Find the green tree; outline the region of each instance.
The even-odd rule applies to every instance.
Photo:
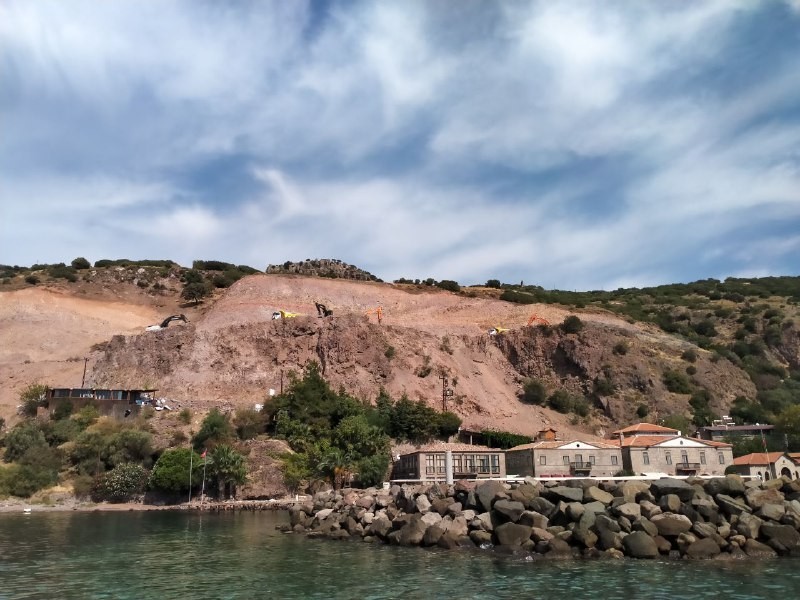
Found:
[[[247,474],[245,458],[231,446],[226,444],[221,444],[214,448],[207,457],[208,473],[215,482],[218,490],[218,495],[227,499],[235,496],[236,486],[246,482]]]
[[[454,413],[448,411],[437,413],[437,422],[438,436],[441,438],[446,439],[455,434],[458,433],[462,423],[462,419]]]
[[[322,475],[333,485],[334,489],[341,489],[345,483],[349,481],[354,471],[354,462],[352,456],[340,448],[332,447],[325,453],[317,464],[317,471]]]
[[[569,315],[563,320],[561,327],[564,333],[571,334],[577,333],[581,331],[584,327],[582,320],[578,317],[574,315]]]
[[[74,269],[81,270],[88,269],[92,266],[87,259],[83,257],[77,257],[71,261],[71,265]]]
[[[231,441],[235,436],[234,428],[230,422],[228,415],[222,414],[215,406],[206,416],[203,420],[199,431],[194,437],[192,441],[194,449],[198,450]]]
[[[23,421],[17,425],[6,434],[5,441],[5,460],[10,462],[20,460],[30,449],[44,450],[48,445],[44,434],[36,422],[31,421]]]
[[[800,448],[800,404],[795,404],[782,411],[778,416],[775,423],[777,431],[785,435],[788,442],[790,451],[798,451]]]
[[[662,376],[662,380],[667,390],[673,393],[684,394],[688,394],[692,393],[692,387],[686,375],[678,371],[672,370],[666,370]]]
[[[530,404],[540,405],[544,405],[547,399],[547,392],[545,387],[542,382],[536,379],[526,379],[523,385],[523,401]]]
[[[185,300],[193,302],[198,305],[200,301],[211,294],[211,287],[205,282],[194,282],[192,283],[187,283],[184,287],[181,293],[181,298]]]
[[[46,406],[47,402],[47,398],[48,386],[37,383],[33,383],[26,386],[20,394],[19,398],[22,405],[22,413],[26,416],[32,417],[37,415],[38,408]]]
[[[177,448],[165,450],[156,462],[148,480],[148,487],[153,490],[173,494],[189,492],[190,474],[190,464],[191,466],[191,487],[196,488],[202,481],[202,467],[203,459],[196,453],[188,448]]]
[[[236,411],[233,420],[233,425],[235,428],[237,436],[242,440],[252,439],[265,431],[266,423],[266,415],[260,411],[252,409],[240,409]]]
[[[359,486],[362,488],[377,486],[381,485],[386,476],[390,460],[389,454],[381,454],[363,458],[356,463],[356,475]]]

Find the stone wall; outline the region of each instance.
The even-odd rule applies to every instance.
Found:
[[[745,481],[736,474],[708,480],[668,478],[652,481],[600,482],[593,480],[573,480],[565,484],[528,481],[510,484],[494,481],[479,483],[460,481],[453,485],[395,486],[388,490],[346,490],[321,492],[290,509],[290,523],[284,529],[311,536],[415,546],[437,546],[445,548],[482,548],[529,555],[535,558],[608,557],[656,558],[660,556],[702,558],[768,557],[778,555],[800,555],[800,480],[777,479],[765,482]]]

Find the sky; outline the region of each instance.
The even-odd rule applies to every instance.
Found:
[[[470,0],[353,2],[148,0],[4,0],[0,5],[0,264],[27,265],[87,258],[171,259],[188,267],[194,259],[219,260],[256,267],[311,258],[338,258],[386,279],[430,277],[477,285],[491,279],[561,289],[610,289],[717,278],[800,274],[800,0],[499,2]]]

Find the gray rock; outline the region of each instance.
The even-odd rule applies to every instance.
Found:
[[[621,531],[620,525],[617,521],[605,514],[597,514],[595,520],[595,526],[598,531],[602,531],[607,530],[616,533]]]
[[[662,554],[666,554],[672,552],[672,546],[671,542],[664,537],[660,535],[653,538],[658,550]]]
[[[423,537],[422,545],[427,547],[434,546],[438,544],[439,540],[446,531],[439,525],[434,525],[428,528],[427,528]]]
[[[532,499],[526,504],[526,508],[550,518],[555,511],[555,505],[544,497],[537,497]]]
[[[462,510],[462,504],[459,502],[453,502],[447,505],[447,509],[445,514],[453,516],[458,515]],[[446,515],[441,515],[444,516]]]
[[[615,509],[616,514],[622,517],[624,517],[631,521],[635,520],[641,516],[641,508],[639,504],[635,503],[626,503],[619,506]]]
[[[437,524],[442,521],[443,517],[437,512],[430,511],[423,514],[422,517],[422,521],[429,527]]]
[[[655,558],[659,555],[659,551],[654,539],[643,531],[637,531],[625,536],[622,542],[626,555],[636,558]]]
[[[760,533],[769,540],[770,546],[782,553],[787,553],[800,546],[800,533],[789,525],[783,525],[771,522],[765,522],[760,529]]]
[[[649,519],[653,516],[657,514],[661,514],[663,512],[661,508],[655,504],[647,500],[639,501],[639,505],[641,509],[641,515]]]
[[[738,515],[744,512],[750,512],[749,506],[743,502],[725,494],[718,494],[715,498],[716,503],[725,514],[732,515]]]
[[[415,500],[415,504],[416,510],[420,513],[426,513],[430,510],[432,505],[430,501],[426,495],[420,494]]]
[[[675,541],[681,555],[686,554],[687,548],[698,540],[696,536],[689,532],[685,532],[678,535]]]
[[[777,552],[768,546],[753,539],[747,539],[744,544],[743,549],[747,556],[753,558],[767,558],[776,556]]]
[[[546,552],[549,557],[566,557],[572,555],[572,549],[567,542],[557,537],[554,537],[547,542]]]
[[[477,546],[483,548],[491,547],[493,545],[493,541],[492,534],[486,531],[482,530],[474,530],[469,532],[469,536],[470,540]]]
[[[543,515],[533,511],[524,511],[518,522],[521,524],[539,528],[546,529],[549,525],[549,519]]]
[[[694,522],[691,529],[699,538],[705,538],[710,537],[714,535],[718,535],[717,528],[713,525],[709,523],[699,522]]]
[[[632,523],[632,529],[635,531],[643,531],[652,537],[659,535],[659,531],[657,526],[653,522],[648,519],[644,517],[641,517]]]
[[[480,521],[481,527],[484,531],[491,532],[493,531],[496,523],[498,524],[503,521],[499,521],[495,518],[493,518],[492,513],[488,512],[480,514],[476,516],[476,520]]]
[[[751,539],[757,539],[759,534],[760,528],[763,522],[760,518],[750,513],[746,513],[742,512],[738,517],[735,527],[735,529],[739,534]]]
[[[469,535],[458,535],[448,529],[440,538],[437,543],[437,546],[447,549],[453,549],[467,547],[474,547],[474,544],[468,536]]]
[[[654,516],[651,521],[658,529],[660,535],[665,536],[676,536],[690,530],[692,526],[692,522],[684,515],[679,515],[671,513],[664,513]]]
[[[695,559],[707,559],[712,558],[720,554],[720,548],[714,540],[708,537],[697,540],[686,548],[686,556]]]
[[[704,487],[707,493],[714,497],[719,494],[723,494],[733,496],[738,496],[744,494],[745,490],[744,482],[739,475],[729,475],[725,477],[716,478],[706,481]]]
[[[660,498],[659,502],[659,506],[663,512],[671,512],[676,513],[680,511],[681,503],[680,497],[675,494],[666,494]]]
[[[764,504],[757,510],[756,515],[765,520],[780,521],[784,516],[786,511],[783,504]]]
[[[601,530],[598,534],[598,543],[601,549],[608,550],[622,550],[623,546],[622,542],[623,538],[620,533],[607,530]]]
[[[521,546],[523,542],[531,538],[532,528],[530,527],[509,522],[495,527],[494,536],[497,540],[498,544],[504,546]]]
[[[624,502],[637,502],[637,496],[642,492],[649,491],[649,483],[642,481],[626,481],[617,487],[613,495],[624,498]]]
[[[512,500],[521,502],[528,508],[530,501],[539,496],[539,486],[528,483],[525,483],[513,489],[509,493],[509,498]]]
[[[587,527],[581,527],[579,524],[572,532],[572,539],[581,544],[587,548],[592,548],[597,544],[598,536],[592,530]]]
[[[613,499],[613,495],[607,492],[602,490],[596,486],[590,486],[583,491],[583,502],[599,502],[605,505],[609,505]]]
[[[601,514],[606,512],[607,506],[601,502],[598,501],[588,502],[588,503],[584,504],[584,508],[586,512],[591,512],[597,514]]]
[[[388,534],[392,529],[392,523],[385,514],[376,517],[368,529],[368,533],[375,535],[383,539],[385,539]]]
[[[503,520],[509,521],[515,523],[519,521],[520,517],[525,510],[524,506],[521,502],[503,499],[495,501],[493,508],[493,511],[503,516]]]
[[[553,502],[563,501],[564,502],[581,502],[583,499],[583,490],[579,488],[559,486],[543,490],[542,495]]]
[[[681,502],[688,502],[695,496],[695,489],[684,480],[669,478],[664,478],[652,482],[650,486],[650,491],[654,493],[658,498],[668,494],[674,494],[678,496]]]
[[[745,499],[747,503],[754,511],[766,504],[783,504],[784,496],[777,488],[769,488],[767,489],[751,489],[746,491],[745,495]]]
[[[548,531],[533,526],[531,534],[531,539],[537,542],[545,541],[546,542],[554,538],[554,535]]]
[[[468,532],[468,523],[466,519],[462,516],[456,516],[449,524],[447,531],[452,533],[458,537],[462,537],[467,536]]]
[[[494,502],[500,499],[508,497],[504,484],[497,481],[490,481],[480,484],[476,487],[475,492],[479,506],[484,511],[489,511],[492,509]]]

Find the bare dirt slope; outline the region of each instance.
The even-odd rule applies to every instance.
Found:
[[[181,405],[203,410],[215,405],[227,409],[264,402],[270,389],[279,390],[291,371],[299,372],[309,360],[316,360],[334,386],[342,386],[364,400],[374,400],[381,386],[397,398],[401,393],[442,408],[440,373],[448,376],[455,392],[445,408],[460,414],[466,427],[501,429],[530,435],[545,426],[601,434],[617,424],[633,422],[637,406],[644,402],[654,408],[654,416],[687,411],[688,396],[668,393],[661,380],[664,370],[686,368],[679,355],[689,345],[650,326],[633,325],[607,312],[580,312],[586,328],[577,335],[524,326],[532,312],[558,325],[569,313],[566,309],[547,305],[520,306],[492,299],[472,298],[441,291],[386,284],[274,275],[256,275],[240,280],[203,313],[192,318],[191,323],[156,332],[114,336],[91,372],[91,381],[98,386],[154,386]],[[596,408],[588,418],[580,419],[520,402],[519,396],[525,376],[545,380],[549,391],[562,388],[590,397]],[[713,390],[716,406],[724,407],[737,395],[754,393],[750,381],[725,360],[713,362],[709,353],[699,351],[697,381]],[[616,391],[601,397],[592,393],[595,380],[611,375]],[[315,300],[334,310],[333,318],[316,318]],[[301,313],[301,317],[275,321],[270,316],[278,309]],[[503,336],[489,337],[485,330],[492,325],[511,328]],[[631,349],[623,356],[612,352],[613,345],[624,339]],[[383,311],[382,325],[365,312],[380,305]]]

